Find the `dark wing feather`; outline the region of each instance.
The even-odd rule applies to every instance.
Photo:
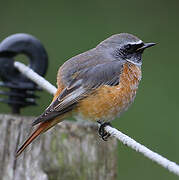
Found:
[[[94,90],[103,85],[115,86],[115,85],[119,84],[120,76],[122,70],[123,64],[119,61],[110,61],[102,64],[96,65],[93,67],[88,68],[81,71],[78,76],[71,80],[69,86],[64,89],[58,97],[45,111],[39,118],[34,121],[33,125],[35,125],[43,121],[48,121],[52,119],[69,111],[71,111],[78,102],[80,100],[84,98],[91,93],[95,91]]]

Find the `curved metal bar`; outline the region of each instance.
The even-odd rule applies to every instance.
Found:
[[[29,62],[28,66],[41,76],[44,76],[47,70],[48,64],[48,57],[45,49],[39,40],[29,34],[19,33],[20,34],[15,34],[10,36],[3,40],[0,44],[0,78],[1,78],[3,82],[0,82],[0,87],[5,87],[10,88],[10,92],[4,92],[4,94],[1,90],[1,95],[8,95],[8,99],[1,99],[0,101],[8,103],[12,108],[12,112],[14,113],[18,113],[20,112],[20,108],[30,105],[35,105],[35,99],[36,95],[32,96],[33,95],[35,90],[39,90],[39,88],[36,84],[26,77],[15,68],[14,63],[14,59],[17,55],[22,54],[23,54],[28,57]]]

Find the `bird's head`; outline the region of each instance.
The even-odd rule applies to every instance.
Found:
[[[105,55],[112,57],[114,59],[131,62],[132,63],[140,66],[142,63],[142,55],[143,51],[147,48],[155,45],[155,43],[145,43],[141,40],[135,36],[131,34],[125,33],[120,33],[122,34],[117,34],[110,37],[105,40],[98,45],[97,48],[103,49],[105,53]]]

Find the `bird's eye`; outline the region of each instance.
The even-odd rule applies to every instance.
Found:
[[[126,50],[130,50],[132,47],[132,45],[131,44],[127,44],[125,47]]]

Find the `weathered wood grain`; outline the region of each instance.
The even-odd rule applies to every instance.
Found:
[[[31,124],[34,118],[32,117],[25,117],[10,115],[0,115],[0,179],[5,180],[71,180],[114,180],[117,176],[117,142],[114,138],[110,138],[107,142],[102,141],[98,136],[97,131],[97,126],[89,124],[83,123],[64,121],[51,130],[44,134],[28,147],[26,150],[17,160],[14,155],[18,146],[24,141],[30,132],[31,128]]]

